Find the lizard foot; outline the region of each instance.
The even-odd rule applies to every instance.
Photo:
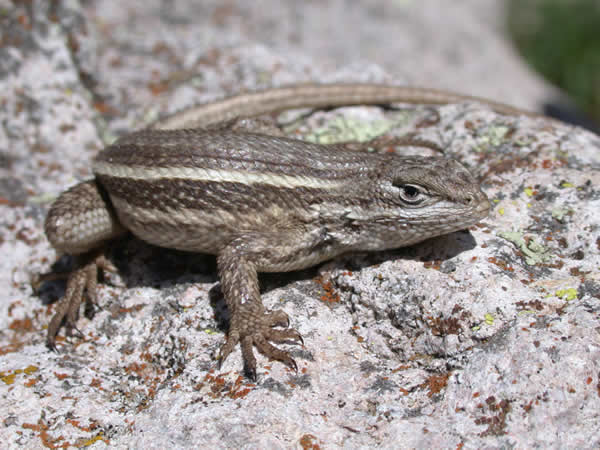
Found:
[[[59,329],[64,319],[66,328],[66,335],[70,336],[74,333],[83,338],[83,334],[79,331],[75,325],[78,319],[80,306],[84,295],[84,291],[87,291],[86,306],[92,308],[96,303],[96,296],[97,278],[98,270],[104,270],[112,272],[118,271],[111,262],[106,259],[104,255],[95,253],[96,254],[86,256],[85,260],[79,262],[79,267],[72,272],[68,277],[67,285],[65,294],[56,305],[55,313],[48,326],[46,344],[49,349],[56,351],[55,339]]]
[[[238,343],[241,347],[244,364],[244,370],[249,379],[256,381],[256,370],[257,364],[252,347],[257,347],[259,352],[272,360],[276,360],[297,371],[297,364],[288,352],[275,347],[271,342],[280,343],[292,341],[303,345],[303,339],[297,330],[289,328],[289,316],[281,310],[265,313],[261,315],[251,314],[246,311],[239,310],[232,320],[226,342],[222,346],[218,356],[219,368]],[[277,329],[273,327],[287,327],[284,329]]]

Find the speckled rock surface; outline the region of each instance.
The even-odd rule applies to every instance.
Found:
[[[293,113],[280,118],[287,133],[317,140],[364,138],[382,132],[401,135],[407,132],[438,142],[479,176],[494,206],[491,216],[470,230],[431,240],[412,248],[372,254],[349,255],[300,273],[263,276],[264,304],[285,309],[305,340],[305,347],[289,347],[300,367],[297,374],[259,357],[259,382],[253,385],[240,376],[241,358],[237,350],[218,372],[213,357],[224,337],[224,305],[218,293],[214,258],[154,248],[133,239],[118,242],[109,254],[121,272],[107,275],[99,287],[99,306],[93,318],[78,322],[84,338],[61,339],[59,355],[45,348],[45,328],[65,284],[49,281],[34,292],[31,280],[52,268],[56,256],[43,235],[43,218],[53,198],[66,187],[90,176],[89,162],[95,153],[117,136],[174,109],[240,90],[304,80],[392,81],[456,89],[534,108],[551,90],[529,74],[497,31],[501,2],[474,0],[440,12],[440,2],[378,2],[376,7],[357,6],[362,2],[244,2],[128,2],[126,7],[114,2],[32,2],[20,7],[0,0],[2,43],[0,50],[0,324],[0,441],[10,447],[220,448],[445,447],[461,448],[542,447],[598,448],[600,441],[600,137],[576,128],[547,121],[496,115],[480,105],[451,105],[436,109],[439,117],[428,108],[353,108],[317,113],[297,122]],[[68,259],[60,259],[57,269],[67,267]]]

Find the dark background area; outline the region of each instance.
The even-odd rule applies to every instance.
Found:
[[[547,80],[560,88],[573,100],[574,104],[570,105],[562,102],[545,106],[547,113],[571,122],[575,121],[596,131],[600,128],[600,1],[594,0],[511,0],[507,9],[507,26],[516,46],[527,62]]]

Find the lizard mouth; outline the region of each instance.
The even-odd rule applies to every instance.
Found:
[[[485,214],[487,216],[490,211],[492,204],[491,206],[490,202],[485,194],[475,209],[475,211],[481,214]]]
[[[475,209],[475,213],[482,219],[486,217],[489,213],[491,209],[491,204],[489,200],[485,194],[483,194],[480,200]]]

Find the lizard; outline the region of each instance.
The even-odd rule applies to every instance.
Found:
[[[462,102],[479,102],[500,113],[538,115],[508,105],[481,98],[432,89],[377,84],[339,83],[331,84],[299,84],[240,94],[180,111],[120,138],[97,154],[92,165],[94,178],[80,183],[61,194],[50,207],[43,227],[50,244],[59,252],[76,256],[76,268],[69,274],[64,296],[58,301],[47,331],[46,346],[56,351],[55,337],[64,321],[69,336],[75,328],[82,300],[95,304],[98,270],[116,270],[103,254],[106,243],[129,232],[144,241],[157,246],[216,255],[221,290],[230,315],[229,330],[217,356],[219,367],[239,343],[246,376],[256,381],[257,362],[253,349],[296,370],[294,358],[275,344],[303,342],[301,334],[290,326],[289,316],[282,310],[269,311],[262,305],[257,273],[291,271],[309,267],[350,251],[376,251],[412,245],[432,237],[467,228],[488,216],[490,202],[473,175],[458,161],[441,156],[404,156],[394,153],[365,153],[336,144],[321,145],[286,137],[233,129],[230,121],[291,109],[403,103],[435,105]]]

